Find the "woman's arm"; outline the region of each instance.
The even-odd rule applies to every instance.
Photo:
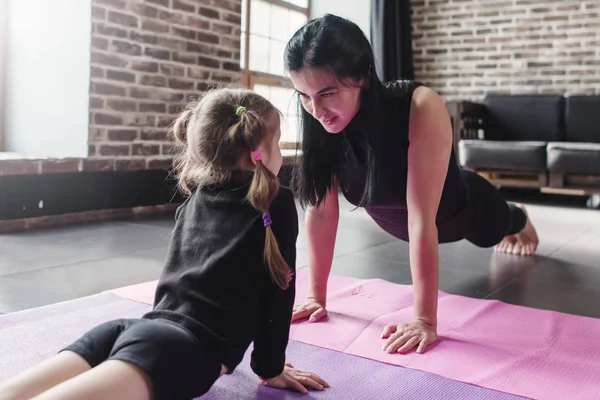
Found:
[[[415,318],[437,327],[438,278],[439,280],[438,234],[436,224],[436,218],[447,172],[452,146],[452,129],[444,101],[433,91],[427,88],[418,88],[414,94],[411,109],[409,129],[408,171],[407,182],[407,200],[410,258],[415,300]]]
[[[439,277],[438,234],[436,224],[436,218],[447,172],[452,146],[452,133],[450,119],[443,101],[434,91],[421,86],[414,92],[410,111],[407,190],[407,200],[410,261],[413,283],[415,323],[386,327],[383,337],[390,337],[384,346],[387,350],[404,352],[418,345],[418,351],[423,351],[426,346],[437,339],[437,316]]]
[[[326,316],[327,283],[331,268],[338,225],[339,215],[338,187],[335,182],[324,200],[319,207],[308,207],[305,218],[308,253],[308,272],[309,276],[308,297],[306,303],[295,306],[292,320],[308,318],[310,322],[317,320],[322,317]]]

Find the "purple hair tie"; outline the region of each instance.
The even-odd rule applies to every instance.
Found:
[[[269,211],[267,212],[262,215],[262,216],[265,228],[266,227],[271,226],[272,222]]]

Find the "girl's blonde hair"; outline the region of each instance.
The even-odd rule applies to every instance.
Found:
[[[279,122],[278,111],[267,99],[250,90],[223,88],[210,91],[199,101],[190,103],[174,123],[171,131],[178,151],[175,157],[174,168],[180,190],[188,195],[201,186],[221,183],[229,179],[233,170],[250,169],[250,154],[255,151],[261,143],[271,140]],[[247,195],[247,201],[267,219],[270,205],[279,192],[279,179],[258,159],[253,179]],[[264,255],[271,276],[275,283],[284,290],[288,287],[291,277],[291,270],[282,255],[270,224],[266,224],[266,235]]]

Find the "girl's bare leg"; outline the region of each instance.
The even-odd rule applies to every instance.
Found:
[[[96,367],[56,386],[32,400],[78,400],[82,399],[91,400],[152,400],[152,388],[148,376],[136,366],[130,363],[117,360],[109,360]]]
[[[90,370],[90,366],[82,357],[71,351],[64,351],[43,362],[5,382],[0,385],[0,400],[28,400],[37,395],[61,383],[87,371]]]

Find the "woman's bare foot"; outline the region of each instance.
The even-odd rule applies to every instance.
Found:
[[[535,229],[531,222],[528,214],[525,208],[522,204],[517,204],[515,205],[523,210],[527,218],[526,224],[522,231],[516,234],[507,236],[497,245],[494,247],[495,251],[519,255],[533,255],[535,252],[539,243],[539,239]]]

